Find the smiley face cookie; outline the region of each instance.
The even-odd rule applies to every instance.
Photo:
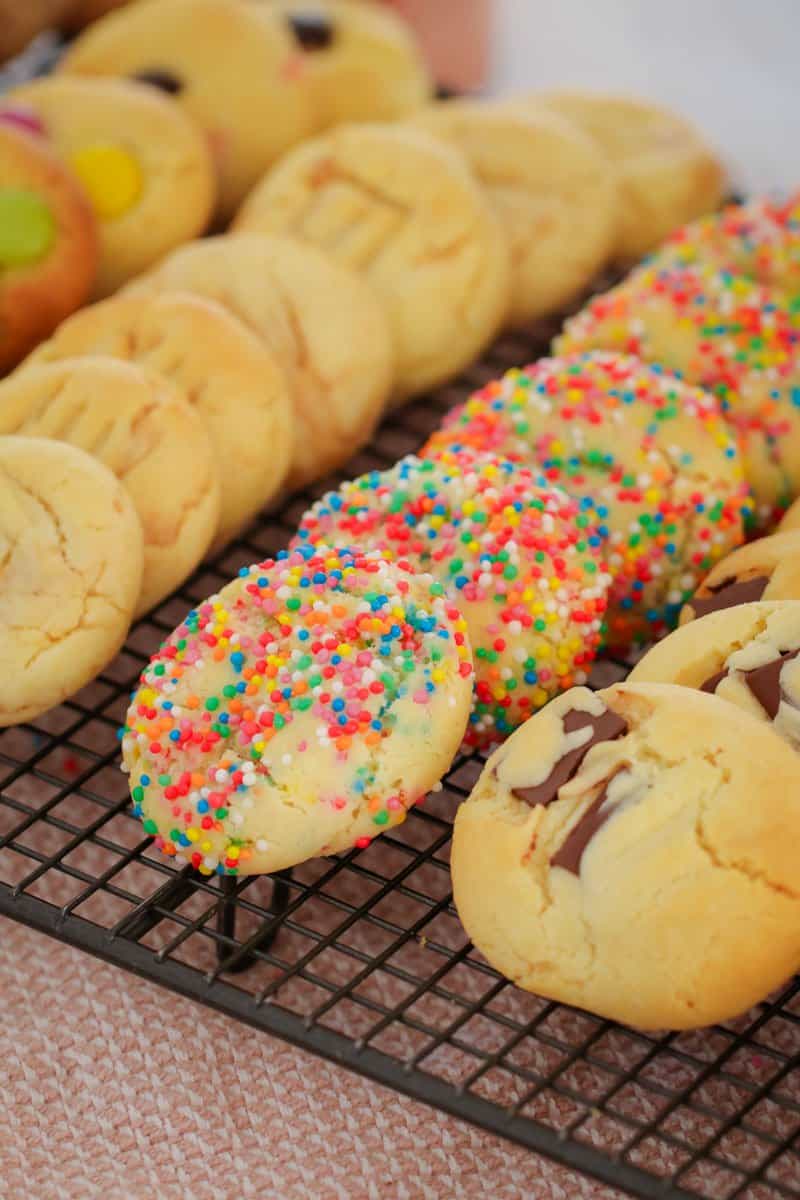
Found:
[[[736,447],[712,396],[630,356],[598,352],[541,360],[525,370],[511,370],[500,380],[490,382],[464,405],[454,410],[422,450],[425,457],[461,446],[506,456],[521,462],[580,501],[584,518],[597,529],[612,578],[608,617],[608,644],[622,650],[634,642],[650,640],[675,624],[680,608],[709,569],[743,539],[743,518],[749,510],[749,498]]]
[[[204,131],[216,166],[219,184],[218,217],[229,218],[252,186],[281,153],[314,130],[314,105],[303,75],[301,55],[282,17],[268,6],[243,3],[239,0],[160,0],[157,4],[137,3],[112,13],[88,28],[69,48],[59,68],[70,75],[119,76],[137,79],[167,92]]]
[[[586,134],[556,113],[530,106],[462,100],[453,100],[430,105],[412,116],[415,125],[453,144],[462,152],[490,200],[508,241],[511,264],[511,302],[507,322],[512,326],[523,326],[572,302],[584,291],[611,257],[617,228],[617,189],[614,174],[600,150]]]
[[[160,849],[206,874],[255,874],[276,871],[315,856],[365,846],[380,833],[403,822],[408,809],[440,781],[464,733],[471,693],[471,661],[459,612],[443,598],[441,585],[401,564],[345,549],[315,552],[307,548],[242,570],[237,579],[190,613],[146,668],[128,713],[122,748],[135,808]]]
[[[383,412],[391,388],[392,358],[390,335],[382,310],[369,288],[354,274],[315,249],[289,238],[239,234],[203,240],[178,249],[152,272],[132,285],[131,292],[151,295],[178,289],[194,292],[222,303],[263,340],[286,375],[291,396],[294,437],[289,485],[297,488],[331,471],[367,442]]]
[[[290,152],[264,179],[247,200],[235,222],[235,229],[290,234],[314,244],[367,279],[386,310],[393,337],[396,362],[395,395],[400,400],[438,385],[468,365],[487,346],[506,316],[510,289],[508,252],[502,231],[488,201],[456,151],[423,132],[398,125],[353,125],[341,127]]]
[[[215,196],[213,164],[201,132],[177,106],[151,88],[127,81],[82,79],[54,76],[32,82],[10,92],[4,102],[14,113],[15,107],[36,114],[44,137],[80,180],[94,207],[101,237],[101,257],[95,292],[104,297],[163,257],[171,249],[203,232],[213,209]]]
[[[800,410],[794,398],[800,385],[800,311],[778,293],[728,271],[716,271],[699,264],[691,268],[642,266],[617,287],[592,299],[579,314],[569,320],[554,346],[559,354],[596,348],[618,349],[681,373],[687,380],[705,387],[719,397],[727,422],[737,432],[747,477],[756,500],[755,527],[768,528],[800,490]]]
[[[426,102],[432,94],[432,82],[422,57],[406,22],[389,10],[354,0],[261,0],[262,6],[282,14],[304,58],[304,69],[315,107],[315,121],[319,131],[341,123],[374,120],[386,121],[399,119]]]
[[[211,549],[223,546],[279,492],[289,467],[293,439],[291,404],[286,377],[265,344],[229,311],[213,301],[190,293],[167,292],[155,296],[124,294],[85,309],[61,324],[51,338],[38,347],[25,365],[46,363],[87,355],[103,355],[143,365],[167,377],[203,420],[216,455],[221,487],[220,523]]]
[[[130,498],[108,469],[80,449],[63,443],[25,437],[0,437],[0,727],[30,720],[72,695],[99,673],[116,654],[126,636],[142,580],[143,546],[142,529]]]
[[[321,498],[303,517],[293,545],[356,545],[384,550],[406,559],[439,580],[464,616],[475,661],[475,695],[465,742],[474,747],[501,740],[555,694],[585,680],[603,635],[609,577],[596,547],[598,539],[578,504],[560,491],[540,486],[529,471],[504,460],[461,453],[426,461],[410,455],[386,472],[372,472]]]
[[[735,606],[763,600],[768,601],[800,600],[800,532],[790,531],[755,540],[739,548],[716,565],[707,575],[681,613],[681,624],[712,613]]]
[[[38,138],[0,119],[0,374],[12,368],[38,341],[49,334],[61,320],[85,301],[92,285],[98,261],[97,229],[89,203],[71,174]]]
[[[560,697],[524,725],[490,759],[476,787],[456,815],[451,860],[455,903],[464,927],[488,961],[521,988],[644,1029],[691,1029],[738,1016],[789,978],[800,965],[800,890],[797,885],[795,832],[800,818],[800,756],[765,722],[713,696],[671,685],[622,684],[595,694],[580,688]]]
[[[532,104],[544,104],[576,123],[600,145],[618,179],[620,211],[615,259],[621,265],[631,265],[656,246],[677,227],[717,208],[726,189],[724,168],[693,125],[679,115],[633,97],[592,92],[558,91],[530,96]]]
[[[66,442],[91,452],[116,475],[132,499],[144,532],[144,576],[134,615],[142,615],[182,583],[201,560],[217,530],[220,505],[220,489],[214,452],[201,418],[164,377],[145,368],[98,356],[24,368],[0,383],[0,434],[20,434]]]

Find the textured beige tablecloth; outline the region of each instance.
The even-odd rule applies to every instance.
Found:
[[[455,1197],[540,1200],[614,1200],[619,1194],[522,1149],[402,1096],[7,920],[0,920],[0,1197],[4,1200],[226,1200],[240,1197],[289,1200],[430,1200],[450,1200]]]

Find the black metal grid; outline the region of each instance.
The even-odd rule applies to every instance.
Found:
[[[491,969],[465,938],[451,903],[448,854],[452,815],[482,769],[481,756],[458,757],[439,792],[401,826],[361,851],[309,862],[275,879],[205,879],[159,855],[130,812],[126,781],[118,768],[118,734],[131,688],[149,655],[192,605],[223,584],[241,567],[283,547],[313,494],[307,492],[261,521],[133,630],[122,653],[97,680],[65,704],[28,725],[0,731],[0,912],[527,1146],[641,1197],[772,1200],[800,1196],[800,1001],[796,983],[743,1019],[695,1034],[644,1035],[521,992]],[[542,351],[548,330],[535,337],[504,340],[457,384],[395,415],[379,431],[372,447],[349,464],[348,473],[387,465],[418,446],[446,409],[487,378]],[[595,671],[597,685],[624,676],[624,665],[605,661]]]

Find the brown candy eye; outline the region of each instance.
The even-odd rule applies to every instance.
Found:
[[[149,69],[137,73],[132,77],[137,81],[156,87],[170,95],[177,95],[184,89],[184,83],[175,75],[166,69]]]
[[[309,11],[294,14],[289,17],[289,22],[293,35],[300,46],[305,50],[316,51],[328,48],[334,40],[334,27],[332,22],[326,14],[320,11]]]

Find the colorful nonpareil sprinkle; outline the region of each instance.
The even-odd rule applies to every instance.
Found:
[[[462,737],[468,713],[473,671],[464,620],[437,582],[379,554],[304,547],[242,570],[238,579],[192,611],[151,660],[132,699],[123,736],[123,754],[136,812],[163,851],[205,873],[236,874],[277,870],[315,855],[367,844],[379,832],[404,820],[407,809],[438,783]]]
[[[492,382],[449,415],[443,428],[435,433],[421,453],[434,457],[463,447],[501,454],[522,462],[577,499],[582,519],[598,531],[612,578],[608,618],[608,644],[617,649],[658,636],[676,623],[680,608],[712,565],[743,539],[743,519],[749,511],[749,497],[736,445],[712,396],[634,358],[603,352],[544,360]]]
[[[468,453],[445,453],[435,461],[409,456],[385,472],[372,471],[322,498],[304,517],[294,544],[354,544],[386,550],[435,575],[466,619],[475,660],[475,694],[466,745],[483,745],[503,738],[558,692],[584,681],[602,639],[609,578],[598,549],[600,538],[580,504],[554,488],[540,485],[527,469],[492,456],[478,456]]]

